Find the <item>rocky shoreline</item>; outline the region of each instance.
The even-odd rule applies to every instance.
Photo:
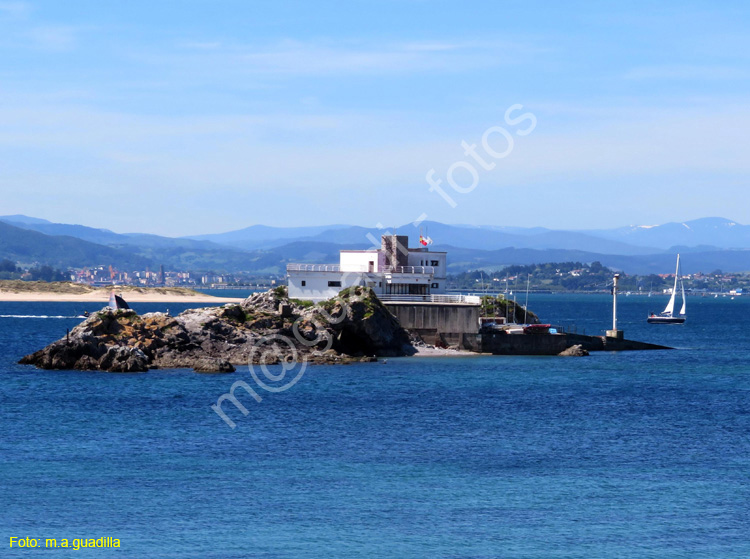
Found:
[[[337,298],[314,305],[301,301],[289,300],[284,286],[264,293],[255,294],[238,304],[188,310],[175,317],[160,312],[138,315],[135,311],[104,309],[93,314],[63,338],[36,352],[22,358],[19,363],[34,365],[43,369],[99,370],[113,372],[141,372],[158,368],[190,368],[198,372],[232,372],[235,365],[288,362],[302,360],[323,364],[374,361],[379,356],[402,356],[415,354],[409,334],[369,289],[363,287],[344,290]]]

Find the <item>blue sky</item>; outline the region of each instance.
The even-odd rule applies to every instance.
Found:
[[[367,226],[404,224],[420,217],[443,222],[581,229],[721,216],[750,224],[750,206],[744,203],[750,170],[750,101],[750,5],[739,2],[441,2],[400,0],[331,2],[170,1],[113,3],[96,1],[34,2],[0,0],[0,214],[22,213],[61,222],[172,235],[218,232],[259,224],[282,226],[345,223]],[[460,143],[477,144],[490,127],[504,127],[513,137],[513,150],[488,171],[475,164],[476,182],[464,166],[452,175],[464,192],[451,191],[446,182],[450,166],[469,159]],[[524,136],[529,120],[512,127],[503,118],[511,105],[524,106],[512,114],[533,113],[537,127]],[[424,180],[430,168],[455,204],[450,204]],[[493,150],[503,151],[499,134],[492,134]]]

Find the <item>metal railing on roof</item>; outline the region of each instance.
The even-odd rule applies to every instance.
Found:
[[[340,264],[287,264],[286,269],[289,272],[352,272],[359,273],[364,272],[371,273],[394,274],[433,275],[435,272],[435,267],[429,266],[392,266],[386,267],[377,272],[371,270],[369,266],[348,265],[342,268]]]
[[[386,294],[378,295],[379,299],[384,302],[417,302],[440,303],[471,304],[479,305],[482,302],[479,296],[434,294],[426,295],[408,295]]]
[[[390,266],[383,269],[384,273],[389,274],[397,273],[398,274],[413,274],[434,275],[435,271],[435,267],[429,266]]]
[[[337,264],[287,264],[286,269],[289,272],[341,272],[341,267]]]

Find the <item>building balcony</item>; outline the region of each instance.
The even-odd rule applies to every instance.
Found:
[[[415,295],[385,294],[381,294],[377,296],[383,302],[387,302],[396,303],[401,302],[405,303],[414,302],[429,303],[452,304],[466,304],[477,305],[481,304],[481,298],[478,296],[463,295],[459,294],[451,295],[437,294]]]
[[[341,267],[337,264],[288,264],[286,267],[287,272],[341,272]]]
[[[435,271],[435,267],[429,266],[397,266],[395,267],[386,267],[383,272],[387,275],[399,274],[418,275],[425,275],[434,276]]]

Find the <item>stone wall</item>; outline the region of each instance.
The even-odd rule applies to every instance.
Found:
[[[417,334],[427,343],[440,346],[451,346],[481,352],[480,341],[478,334],[480,310],[480,305],[459,304],[407,302],[389,302],[384,303],[387,309],[398,318],[401,325],[411,332]]]

